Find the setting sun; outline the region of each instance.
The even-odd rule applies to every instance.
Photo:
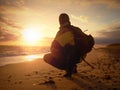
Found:
[[[24,31],[22,33],[23,40],[27,43],[31,43],[32,44],[37,42],[42,38],[42,34],[41,36],[39,29],[38,31],[38,28],[33,28],[32,27],[24,29]]]

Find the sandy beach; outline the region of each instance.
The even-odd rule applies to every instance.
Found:
[[[62,76],[66,73],[64,72],[66,71],[60,70],[46,63],[41,59],[31,61],[22,63],[6,65],[0,67],[0,90],[120,90],[120,47],[114,46],[110,46],[105,48],[94,49],[87,55],[86,60],[88,62],[93,66],[94,66],[94,69],[93,69],[83,61],[84,62],[79,63],[77,68],[78,72],[77,74],[73,74],[72,77],[73,78],[66,78]]]

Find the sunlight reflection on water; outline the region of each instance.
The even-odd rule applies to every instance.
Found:
[[[43,57],[45,53],[40,54],[31,55],[23,56],[16,56],[4,57],[0,57],[0,66],[3,66],[9,64],[18,63],[31,61],[35,60],[39,60],[43,59]]]
[[[25,57],[26,59],[26,61],[32,61],[37,59],[41,57],[42,56],[36,55],[29,55]]]

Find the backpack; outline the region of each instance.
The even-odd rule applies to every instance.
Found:
[[[75,59],[79,60],[85,55],[91,51],[95,43],[94,39],[92,35],[88,35],[83,32],[82,31],[81,29],[77,27],[71,26],[70,29],[74,36],[75,46]]]

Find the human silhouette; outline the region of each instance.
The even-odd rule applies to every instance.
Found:
[[[72,25],[71,24],[69,16],[65,13],[61,13],[63,14],[60,14],[59,19],[59,23],[60,25],[59,30],[56,35],[51,45],[51,49],[50,47],[51,53],[47,54],[44,56],[44,60],[50,64],[52,64],[52,65],[61,69],[64,69],[66,72],[67,73],[63,76],[68,77],[72,77],[70,76],[74,73],[77,73],[77,65],[75,65],[79,62],[79,58],[75,55],[77,54],[76,51],[75,35],[74,35],[72,30],[76,30],[78,34],[84,35],[84,34],[81,30],[81,29]]]

